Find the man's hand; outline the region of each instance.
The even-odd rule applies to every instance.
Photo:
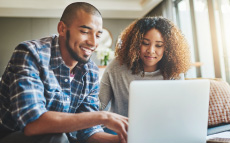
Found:
[[[91,136],[87,141],[87,143],[123,143],[127,143],[127,138],[128,122],[128,118],[117,114],[105,111],[101,111],[97,113],[99,113],[102,115],[100,119],[98,119],[102,122],[100,123],[103,124],[108,128],[114,131],[119,135],[113,135],[106,133],[103,132],[97,133]]]
[[[127,138],[128,124],[128,118],[114,113],[103,111],[105,115],[106,114],[107,115],[107,119],[104,124],[106,127],[114,131],[118,134],[119,137],[121,142],[127,142]]]

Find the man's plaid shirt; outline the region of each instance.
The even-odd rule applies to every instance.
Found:
[[[90,112],[98,111],[99,102],[98,98],[99,88],[98,67],[91,60],[86,64],[78,64],[75,68],[75,78],[70,82],[70,69],[65,64],[61,56],[58,42],[58,38],[57,34],[52,36],[37,40],[23,42],[17,46],[2,77],[0,84],[0,126],[12,131],[23,130],[27,124],[39,118],[44,113],[48,111],[53,111],[73,113]],[[86,140],[90,136],[97,132],[103,132],[102,128],[99,125],[91,128],[79,131],[77,132],[78,139]]]

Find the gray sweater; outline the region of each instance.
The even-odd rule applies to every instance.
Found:
[[[110,111],[128,117],[128,110],[129,90],[129,86],[132,80],[163,80],[163,76],[161,75],[160,70],[159,70],[152,72],[145,72],[145,76],[141,78],[141,74],[137,74],[133,75],[131,70],[128,69],[126,65],[120,65],[118,60],[114,59],[106,68],[100,83],[100,91],[99,95],[100,103],[100,110],[103,110],[108,104],[110,100],[111,102],[111,106],[109,110]],[[184,74],[181,74],[181,79],[184,79]]]

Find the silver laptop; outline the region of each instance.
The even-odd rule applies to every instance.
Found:
[[[209,95],[210,84],[208,80],[167,80],[161,81],[133,81],[130,85],[129,108],[129,118],[128,139],[128,143],[206,143],[207,127],[208,121],[208,117]]]

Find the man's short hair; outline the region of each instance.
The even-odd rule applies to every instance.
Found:
[[[100,12],[97,8],[90,4],[85,2],[74,2],[76,3],[72,3],[66,7],[64,11],[60,20],[61,21],[63,21],[67,26],[71,25],[71,24],[73,20],[73,19],[77,18],[77,11],[82,10],[86,12],[87,13],[98,16],[102,17]]]

